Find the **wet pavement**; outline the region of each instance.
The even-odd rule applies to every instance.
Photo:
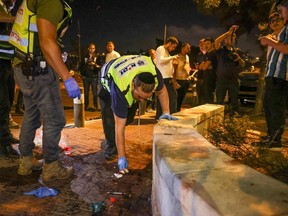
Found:
[[[154,113],[147,113],[141,117],[140,122],[138,116],[132,124],[126,127],[126,150],[129,163],[129,173],[120,178],[116,178],[114,174],[118,172],[117,159],[108,162],[104,158],[105,141],[99,111],[85,113],[85,127],[78,128],[74,127],[74,117],[73,104],[71,100],[64,97],[63,102],[64,102],[67,124],[62,133],[62,137],[59,145],[63,148],[69,146],[71,149],[71,155],[66,155],[64,151],[60,153],[60,157],[63,164],[73,166],[74,170],[74,176],[67,180],[52,182],[47,186],[57,189],[60,193],[54,197],[38,198],[34,196],[23,195],[22,193],[37,189],[42,186],[38,179],[40,175],[40,171],[36,171],[28,176],[21,176],[17,175],[18,159],[0,158],[0,189],[1,193],[0,200],[0,216],[23,215],[92,215],[92,209],[91,204],[102,200],[105,204],[106,208],[102,215],[152,215],[151,206],[152,166],[152,149],[153,127],[156,122],[154,119]],[[248,104],[244,110],[258,126],[259,130],[265,131],[265,121],[263,115],[253,115],[253,106]],[[37,158],[41,158],[41,143],[37,143],[35,154]],[[13,115],[14,120],[21,124],[22,116]],[[13,136],[18,137],[20,129],[12,129]],[[41,140],[41,133],[39,129],[36,134],[36,141]],[[118,192],[125,193],[126,197],[120,194],[112,194],[108,192]],[[188,104],[185,108],[189,108]]]

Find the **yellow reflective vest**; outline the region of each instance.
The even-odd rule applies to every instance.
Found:
[[[9,41],[16,49],[25,54],[36,54],[40,53],[39,42],[40,41],[36,40],[35,33],[38,33],[36,19],[37,18],[36,14],[28,8],[27,4],[27,0],[24,0],[18,10],[16,18],[11,32]],[[63,36],[68,27],[71,23],[72,11],[71,7],[64,1],[60,0],[63,4],[65,12],[64,14],[66,15],[61,22],[57,25],[57,37],[60,38]]]
[[[132,82],[135,76],[143,72],[150,72],[155,78],[155,89],[157,88],[158,82],[156,70],[155,66],[150,57],[138,55],[132,55],[128,56],[123,56],[118,58],[114,61],[108,62],[101,70],[101,83],[105,89],[107,89],[110,93],[109,82],[113,80],[113,81],[125,97],[127,101],[130,107],[135,101],[132,94],[131,88]]]
[[[14,55],[14,47],[8,42],[9,40],[9,36],[12,24],[10,23],[0,23],[0,59],[4,59],[9,60],[13,59]],[[9,13],[5,7],[6,7],[2,1],[0,7],[0,12],[5,14],[9,14]]]

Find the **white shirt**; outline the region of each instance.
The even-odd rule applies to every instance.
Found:
[[[113,50],[111,53],[107,53],[106,55],[105,62],[106,63],[112,60],[113,59],[120,57],[120,54],[117,52]]]
[[[159,69],[164,79],[167,78],[173,78],[174,69],[172,61],[173,59],[173,57],[171,57],[168,51],[168,50],[165,49],[164,46],[159,46],[156,50],[156,65],[158,69]]]

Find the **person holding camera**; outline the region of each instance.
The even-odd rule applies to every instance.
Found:
[[[235,32],[240,27],[236,25],[232,25],[228,31],[217,38],[214,43],[214,47],[216,51],[217,63],[216,76],[217,74],[216,85],[216,104],[223,104],[226,94],[228,90],[228,95],[230,99],[231,106],[230,111],[230,115],[232,115],[239,112],[238,96],[239,94],[239,81],[238,83],[240,69],[245,67],[245,61],[241,58],[241,54],[238,49],[234,47],[236,43],[236,36]],[[225,45],[221,46],[221,44],[223,41]]]
[[[88,53],[86,54],[84,59],[81,64],[80,69],[80,74],[83,80],[84,90],[85,111],[96,111],[98,108],[98,100],[97,93],[98,77],[101,66],[97,64],[96,60],[97,60],[98,55],[94,52],[96,51],[96,47],[94,43],[90,43],[89,47],[88,48]],[[93,106],[91,109],[89,106],[89,95],[90,85],[92,89],[93,99]]]

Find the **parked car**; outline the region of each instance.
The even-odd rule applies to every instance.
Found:
[[[256,69],[253,67],[250,68],[252,69],[244,71],[239,74],[240,88],[239,94],[239,98],[241,103],[244,103],[248,101],[251,102],[255,102],[257,91],[257,87],[260,75],[260,69]]]

